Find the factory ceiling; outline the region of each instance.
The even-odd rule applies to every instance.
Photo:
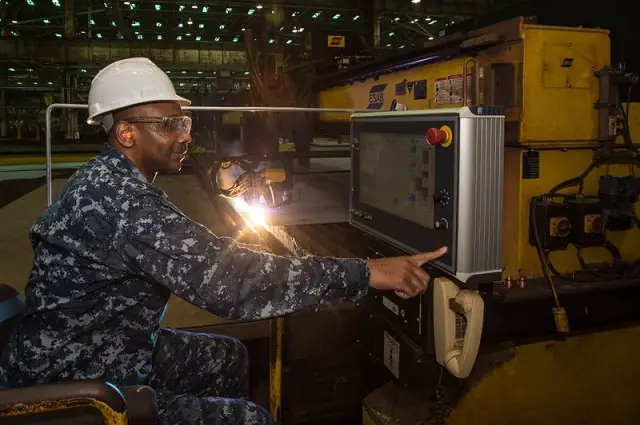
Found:
[[[78,74],[78,87],[86,87],[97,68],[116,59],[137,55],[151,57],[184,87],[190,87],[198,81],[211,86],[220,74],[233,78],[238,89],[249,80],[245,54],[248,33],[259,51],[286,52],[306,49],[312,58],[320,54],[335,60],[351,57],[370,58],[418,46],[437,37],[445,27],[486,11],[511,0],[358,0],[347,2],[336,0],[201,1],[131,0],[0,0],[0,60],[5,63],[7,72],[3,87],[32,87],[39,90],[43,87],[64,85],[65,72],[72,70]],[[335,35],[343,38],[342,48],[330,49],[326,40]]]

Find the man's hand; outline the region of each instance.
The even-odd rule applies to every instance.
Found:
[[[366,260],[370,270],[370,275],[369,286],[376,289],[384,291],[394,290],[397,295],[403,299],[407,299],[425,292],[431,276],[421,267],[424,263],[432,261],[442,256],[447,252],[447,247],[435,251],[408,256]]]

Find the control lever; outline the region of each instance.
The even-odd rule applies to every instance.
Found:
[[[484,302],[482,298],[477,292],[469,290],[462,290],[452,281],[443,277],[434,279],[434,331],[436,355],[436,361],[443,366],[453,375],[460,379],[467,378],[470,374],[476,361],[482,334],[484,314]],[[467,319],[463,337],[456,335],[457,327],[457,315],[462,315]]]

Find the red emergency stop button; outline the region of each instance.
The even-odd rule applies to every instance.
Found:
[[[426,137],[427,141],[430,145],[437,146],[441,145],[446,142],[447,138],[447,133],[441,129],[435,128],[430,128],[427,133]]]
[[[452,136],[452,131],[446,124],[440,128],[430,128],[427,132],[426,136],[426,140],[429,145],[436,146],[447,147],[451,145],[453,137]]]

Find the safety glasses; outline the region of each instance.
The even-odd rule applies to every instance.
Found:
[[[123,121],[130,123],[138,123],[151,124],[150,128],[155,132],[165,137],[185,132],[190,135],[192,121],[189,116],[169,116],[167,117],[138,117],[128,118]]]

